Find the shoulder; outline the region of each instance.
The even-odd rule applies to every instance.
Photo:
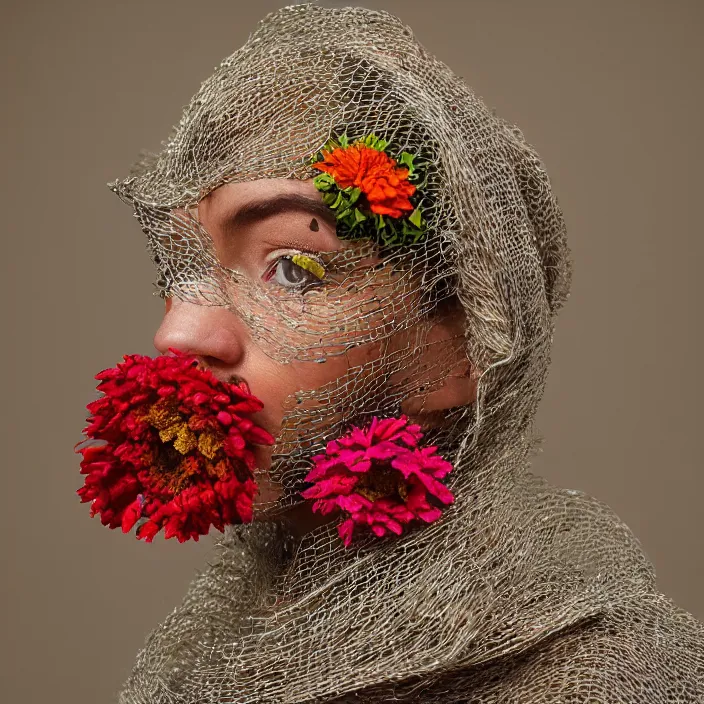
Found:
[[[655,593],[643,595],[638,602],[619,604],[611,610],[545,640],[519,656],[500,659],[474,671],[470,677],[472,698],[452,700],[468,704],[517,704],[527,702],[538,704],[661,704],[673,702],[680,704],[701,704],[704,700],[704,625],[661,594]]]

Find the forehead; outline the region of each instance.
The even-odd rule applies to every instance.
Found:
[[[292,179],[262,179],[253,181],[225,184],[202,199],[198,205],[196,216],[202,226],[212,235],[218,230],[241,230],[276,216],[282,216],[288,224],[299,226],[301,215],[318,219],[328,226],[327,230],[335,233],[337,223],[334,211],[323,202],[322,195],[314,186],[312,180],[306,181]]]
[[[264,199],[274,198],[282,195],[297,194],[320,200],[320,194],[314,185],[312,179],[302,180],[295,178],[277,178],[275,179],[260,179],[242,182],[225,184],[212,191],[200,201],[199,209],[205,210],[212,215],[219,214],[225,207],[229,212],[247,203]]]

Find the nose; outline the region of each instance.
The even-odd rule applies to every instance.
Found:
[[[230,367],[241,363],[244,356],[246,345],[246,333],[243,324],[235,314],[221,306],[212,306],[188,302],[173,297],[167,299],[164,317],[154,337],[154,347],[164,355],[172,347],[185,353],[200,356],[209,367]]]

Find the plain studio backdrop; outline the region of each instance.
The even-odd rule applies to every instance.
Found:
[[[178,604],[196,570],[206,562],[212,538],[185,544],[158,539],[150,545],[103,527],[74,494],[82,482],[73,445],[81,438],[86,404],[96,396],[93,375],[131,353],[156,354],[151,344],[164,305],[152,293],[153,274],[142,235],[128,208],[106,189],[105,182],[125,175],[141,148],[157,149],[199,85],[222,59],[241,45],[260,18],[281,5],[277,2],[159,0],[155,2],[85,0],[4,4],[2,18],[2,317],[2,609],[2,690],[5,702],[88,704],[112,702],[148,632]],[[546,442],[533,468],[559,485],[583,490],[609,503],[636,533],[657,570],[660,588],[682,606],[704,620],[702,429],[702,206],[704,187],[702,40],[704,2],[627,0],[464,0],[369,1],[365,6],[392,11],[412,27],[421,42],[460,75],[502,116],[518,124],[544,160],[566,217],[575,266],[572,295],[558,317],[551,372],[537,425]]]

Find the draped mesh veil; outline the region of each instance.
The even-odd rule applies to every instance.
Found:
[[[267,16],[244,45],[221,64],[192,99],[161,152],[144,158],[113,190],[134,208],[165,293],[207,305],[227,306],[247,324],[254,341],[275,359],[317,361],[375,340],[383,354],[328,385],[290,399],[271,469],[285,495],[252,525],[228,527],[211,563],[194,582],[183,603],[150,636],[121,695],[122,704],[168,702],[438,701],[529,702],[596,701],[634,701],[653,661],[658,664],[647,686],[673,701],[699,701],[704,667],[702,627],[655,590],[653,571],[630,532],[605,506],[581,494],[555,489],[528,473],[533,420],[546,378],[555,315],[567,297],[571,273],[563,219],[541,160],[519,130],[493,114],[460,78],[418,44],[409,28],[387,12],[297,4]],[[341,131],[353,137],[376,133],[398,149],[421,154],[429,165],[422,196],[429,234],[422,242],[383,252],[384,270],[372,277],[358,267],[375,245],[365,240],[328,257],[327,266],[335,275],[325,292],[299,298],[263,291],[217,261],[210,236],[197,217],[197,202],[220,185],[264,178],[311,178],[310,156]],[[440,388],[449,358],[441,347],[422,359],[437,306],[457,300],[466,319],[463,348],[478,376],[477,402],[450,410],[428,437],[456,467],[447,482],[457,498],[440,521],[399,538],[362,541],[347,551],[331,526],[322,526],[293,544],[275,517],[280,508],[297,501],[310,456],[353,421],[398,414],[403,398],[429,382]],[[390,332],[406,332],[406,348],[383,352]],[[352,292],[369,290],[363,311],[351,305]],[[636,679],[623,672],[622,663],[629,659],[643,672]],[[325,312],[331,304],[338,313],[332,324]]]

